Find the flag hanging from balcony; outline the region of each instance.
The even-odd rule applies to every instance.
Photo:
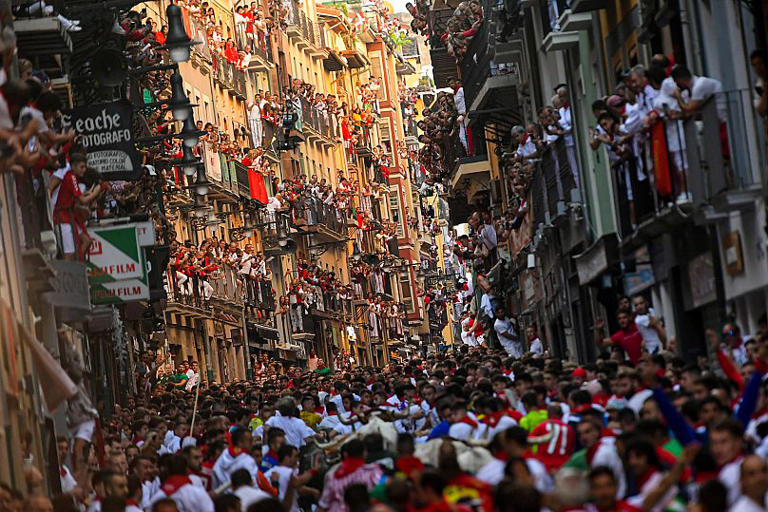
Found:
[[[654,171],[658,193],[662,196],[666,197],[672,195],[672,183],[671,183],[665,125],[663,122],[658,122],[653,125],[651,130],[653,154]]]
[[[352,209],[352,214],[355,219],[356,219],[357,227],[358,229],[362,229],[363,225],[363,217],[361,213],[353,206]]]
[[[248,174],[249,190],[251,199],[257,200],[261,203],[266,205],[268,201],[268,197],[264,178],[262,174],[252,169],[248,169]]]

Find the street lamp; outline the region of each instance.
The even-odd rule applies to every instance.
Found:
[[[352,259],[354,262],[358,262],[362,259],[362,255],[359,249],[357,242],[353,242],[353,250]]]
[[[194,155],[191,148],[185,145],[182,145],[182,158],[179,160],[174,160],[173,163],[177,166],[182,168],[184,174],[189,177],[194,176],[198,168],[204,165],[202,161]]]
[[[190,103],[183,88],[183,80],[177,69],[170,77],[171,91],[172,91],[171,98],[167,104],[167,108],[171,110],[174,121],[184,121],[192,115],[192,107],[195,106]]]
[[[176,63],[185,62],[189,60],[191,46],[198,44],[190,40],[185,30],[182,15],[182,8],[172,4],[167,7],[166,12],[168,27],[168,34],[166,38],[166,44],[159,49],[164,50],[168,50],[172,61]]]
[[[196,129],[195,122],[192,116],[188,116],[185,120],[181,131],[172,137],[182,139],[184,145],[190,148],[195,147],[198,143],[200,137],[207,134],[206,131]]]

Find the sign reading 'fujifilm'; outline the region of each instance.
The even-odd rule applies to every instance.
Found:
[[[149,292],[147,266],[142,242],[154,239],[153,232],[146,236],[151,227],[144,224],[132,223],[108,226],[93,226],[88,228],[93,240],[89,250],[88,271],[92,304],[112,304],[149,299]],[[139,225],[144,235],[140,235]]]

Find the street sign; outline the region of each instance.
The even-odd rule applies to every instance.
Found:
[[[91,287],[92,304],[112,304],[149,299],[149,291],[146,261],[144,251],[140,245],[139,224],[134,223],[115,226],[95,227],[89,231],[93,239],[89,252],[88,270]]]

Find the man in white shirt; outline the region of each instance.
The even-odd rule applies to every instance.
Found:
[[[496,309],[496,319],[494,323],[494,330],[496,331],[499,341],[510,357],[521,358],[523,354],[522,344],[510,320],[506,316],[504,306],[498,306]]]
[[[725,103],[725,99],[722,94],[722,83],[716,79],[693,75],[685,66],[677,66],[671,71],[671,76],[674,80],[678,88],[676,95],[680,108],[684,114],[693,114],[701,110],[705,102],[713,96],[716,96],[717,108],[721,122],[725,122],[727,118],[727,108]],[[687,91],[690,96],[689,100],[686,102],[683,96],[683,91]]]
[[[537,355],[542,355],[544,352],[544,346],[542,341],[539,337],[535,326],[528,326],[526,329],[526,334],[529,344],[529,349],[530,353]]]
[[[316,433],[299,418],[294,416],[296,409],[296,404],[292,398],[284,398],[278,404],[278,413],[269,419],[265,424],[270,427],[277,427],[283,430],[286,436],[286,443],[293,446],[301,447],[306,444],[308,439],[312,438]]]
[[[537,149],[529,133],[526,132],[524,127],[520,125],[516,125],[511,129],[512,139],[512,145],[517,144],[516,152],[518,156],[528,159],[529,161],[537,157]]]
[[[763,512],[767,510],[766,503],[766,494],[768,491],[768,467],[765,460],[761,457],[757,455],[748,455],[741,461],[740,484],[742,494],[731,508],[731,512]]]
[[[644,346],[649,353],[654,354],[664,349],[666,338],[666,333],[664,328],[658,319],[652,313],[644,296],[638,295],[633,298],[633,305],[635,316],[635,324],[643,339]]]
[[[575,143],[573,133],[572,111],[570,106],[567,87],[564,83],[554,88],[561,102],[561,106],[558,110],[559,118],[559,124],[563,132],[563,140],[565,144],[568,161],[576,186],[579,187],[579,173],[575,149]]]
[[[250,473],[245,469],[238,469],[231,474],[231,483],[234,495],[240,499],[241,507],[242,512],[246,512],[250,505],[271,497],[271,495],[262,490],[257,487],[253,486],[253,480]]]
[[[190,368],[186,373],[188,380],[185,387],[188,392],[192,391],[199,381],[199,365],[197,361],[192,361]]]
[[[266,472],[265,476],[278,491],[278,496],[281,501],[285,503],[286,495],[291,482],[291,479],[298,476],[297,465],[298,467],[298,451],[296,447],[285,443],[279,450],[278,453],[279,464]],[[297,501],[298,497],[297,492],[298,486],[290,488],[293,495],[290,499],[290,503],[289,512],[300,512]]]
[[[457,120],[459,124],[460,132],[459,134],[460,140],[466,151],[468,151],[468,143],[466,133],[466,126],[465,122],[466,112],[465,95],[463,87],[460,80],[456,79],[452,79],[451,85],[454,89],[454,102],[459,116]]]

